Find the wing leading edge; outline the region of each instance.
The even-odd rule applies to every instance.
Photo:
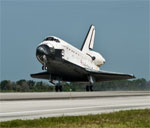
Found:
[[[32,74],[30,76],[33,78],[45,79],[49,79],[50,75],[48,72],[42,72],[38,73]]]
[[[86,69],[89,73],[89,74],[95,78],[96,82],[105,81],[117,80],[130,79],[134,78],[136,77],[132,74],[126,74],[122,73],[112,72],[102,70],[98,71],[90,70]]]

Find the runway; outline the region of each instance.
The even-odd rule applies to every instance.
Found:
[[[17,100],[38,100],[55,99],[67,99],[71,98],[75,99],[80,98],[88,98],[109,97],[132,96],[147,96],[149,95],[150,97],[150,91],[98,91],[96,92],[58,92],[60,93],[54,92],[33,92],[17,93],[19,92],[15,93],[0,93],[0,101],[4,101],[8,100],[6,101]]]
[[[68,115],[82,115],[93,114],[110,112],[122,110],[133,109],[139,109],[150,108],[150,96],[147,92],[147,95],[133,95],[119,96],[121,95],[115,96],[103,97],[83,98],[78,98],[72,99],[74,98],[62,99],[49,99],[43,100],[39,99],[31,100],[12,100],[8,101],[8,100],[0,102],[0,121],[4,121],[18,119],[31,119],[43,117],[63,116],[63,115],[67,116]]]

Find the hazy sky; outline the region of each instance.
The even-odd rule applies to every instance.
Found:
[[[150,79],[150,61],[149,28],[149,0],[98,0],[83,0],[79,1],[69,0],[26,0],[1,0],[0,15],[0,27],[1,31],[0,38],[0,54],[1,80],[7,79],[15,81],[21,79],[32,79],[29,74],[34,73],[41,72],[41,64],[37,60],[35,55],[35,51],[37,46],[46,36],[53,35],[57,36],[70,43],[79,49],[81,47],[87,32],[91,24],[94,24],[96,29],[96,33],[94,49],[102,54],[106,60],[106,64],[100,68],[104,70],[134,74],[138,78],[143,78]]]

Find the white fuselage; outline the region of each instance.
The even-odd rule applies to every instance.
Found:
[[[57,37],[52,36],[54,37],[54,38],[59,40],[60,41],[59,43],[54,41],[43,41],[43,42],[39,44],[39,46],[44,44],[45,45],[46,45],[51,48],[52,46],[55,49],[59,49],[63,50],[62,53],[62,59],[63,59],[79,66],[89,69],[95,70],[99,70],[101,65],[105,63],[105,59],[98,53],[90,50],[87,52],[86,53],[76,48],[68,43]],[[95,59],[92,59],[92,57],[95,57]],[[40,62],[43,64],[41,61]]]

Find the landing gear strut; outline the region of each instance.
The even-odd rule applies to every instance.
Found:
[[[93,86],[95,81],[93,77],[91,76],[89,76],[88,79],[89,79],[89,83],[86,87],[86,91],[93,91]]]
[[[46,55],[43,55],[43,59],[44,63],[42,67],[42,70],[47,70],[46,63],[47,63],[47,59]]]

